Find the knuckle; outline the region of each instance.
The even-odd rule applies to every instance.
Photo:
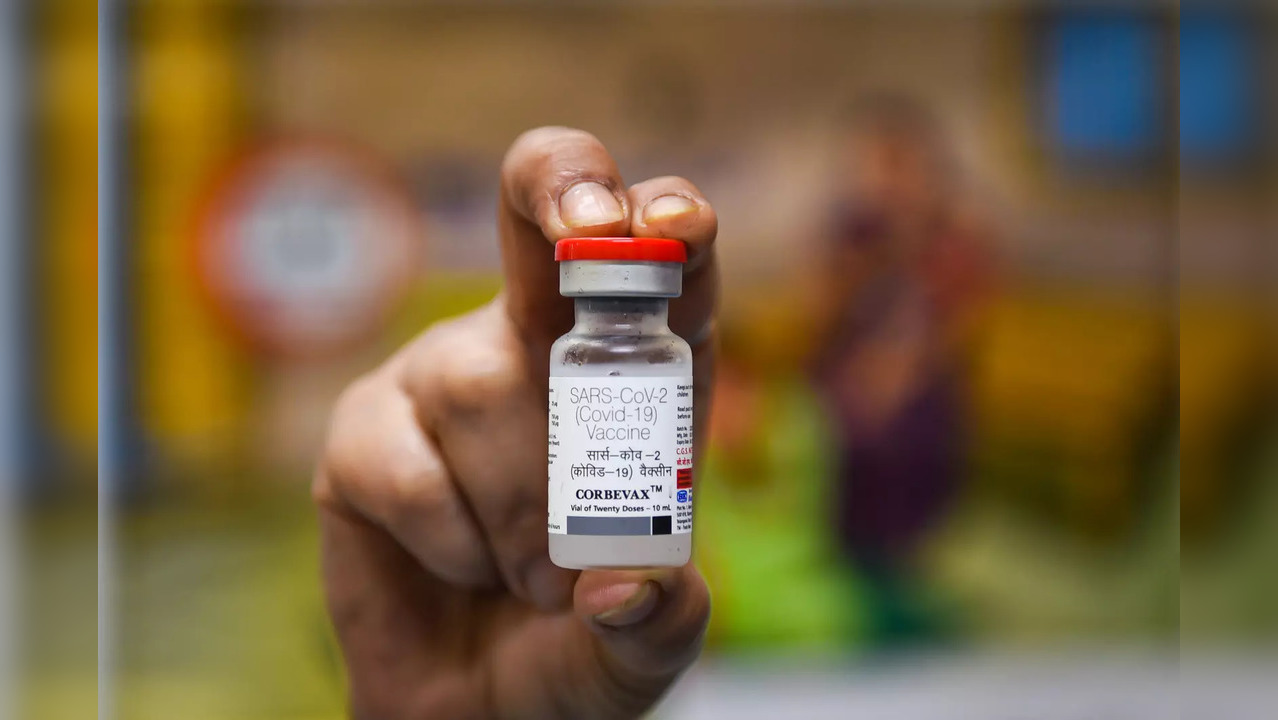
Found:
[[[441,322],[431,326],[415,340],[407,356],[405,367],[400,379],[404,389],[410,396],[421,399],[429,399],[439,377],[441,358],[446,357],[450,347],[461,342],[460,333],[454,331],[460,322],[460,318]]]
[[[469,348],[458,348],[445,360],[441,370],[442,400],[448,410],[463,413],[474,413],[500,405],[516,394],[523,383],[523,370],[515,357],[500,348],[483,346],[473,346]]]
[[[450,505],[452,501],[451,491],[442,467],[435,458],[429,458],[416,454],[410,458],[391,459],[385,471],[383,492],[388,502],[387,514],[392,517],[413,518],[436,514]]]
[[[345,387],[334,402],[332,413],[333,422],[330,426],[330,432],[340,432],[347,429],[346,422],[367,413],[383,390],[384,378],[375,371],[360,376]]]
[[[519,338],[506,329],[464,318],[465,321],[453,321],[432,327],[422,339],[419,350],[411,357],[405,373],[403,387],[422,413],[434,418],[436,422],[447,422],[451,416],[472,414],[489,409],[518,395],[527,385],[528,377]]]
[[[361,433],[360,428],[365,425],[368,414],[374,411],[377,386],[374,376],[366,375],[354,381],[343,390],[334,404],[320,461],[320,471],[316,473],[316,481],[313,487],[317,488],[322,484],[328,488],[348,473],[350,464],[358,458]]]
[[[321,505],[353,504],[373,512],[390,511],[409,500],[417,506],[428,506],[432,491],[426,479],[442,473],[442,467],[433,455],[431,448],[416,441],[413,427],[404,426],[405,421],[412,422],[403,404],[409,402],[386,374],[375,372],[355,380],[341,393],[334,406],[327,435],[311,487],[312,500]]]

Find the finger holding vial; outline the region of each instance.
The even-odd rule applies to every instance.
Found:
[[[701,355],[701,346],[711,344],[714,314],[717,304],[718,280],[714,249],[718,228],[718,218],[713,206],[693,183],[681,177],[662,176],[633,185],[628,192],[631,207],[636,208],[631,223],[631,236],[679,239],[687,245],[688,260],[684,267],[682,295],[670,304],[670,328],[691,344],[698,361],[706,360],[709,369],[710,357]]]

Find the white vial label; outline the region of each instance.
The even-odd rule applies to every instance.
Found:
[[[693,385],[691,377],[629,377],[551,377],[549,387],[549,492],[548,533],[576,535],[655,535],[691,533],[692,527],[692,501]]]

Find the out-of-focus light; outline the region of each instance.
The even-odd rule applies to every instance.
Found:
[[[1109,10],[1070,12],[1050,22],[1044,41],[1044,97],[1046,130],[1050,141],[1067,160],[1135,162],[1146,159],[1156,151],[1163,130],[1160,91],[1160,39],[1157,18],[1138,13]]]
[[[1234,12],[1189,11],[1182,19],[1180,38],[1180,99],[1179,106],[1181,160],[1191,163],[1237,160],[1253,150],[1260,126],[1259,107],[1259,36],[1246,16]]]

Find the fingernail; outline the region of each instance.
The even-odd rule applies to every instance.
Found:
[[[647,223],[666,219],[690,213],[697,210],[697,205],[689,199],[678,195],[664,195],[651,200],[645,207],[642,214],[643,221]]]
[[[524,575],[525,586],[533,603],[539,608],[545,610],[559,609],[567,605],[571,597],[570,573],[556,566],[547,558],[539,558],[531,563]]]
[[[637,623],[647,617],[652,611],[656,603],[657,595],[655,583],[651,582],[645,582],[641,584],[634,584],[634,588],[627,599],[619,606],[594,616],[594,620],[598,623],[614,627],[621,627]],[[620,588],[616,589],[620,593]]]
[[[624,218],[623,210],[615,195],[607,188],[600,183],[587,181],[577,183],[564,192],[560,199],[560,216],[565,225],[576,228],[597,226],[617,222]]]

